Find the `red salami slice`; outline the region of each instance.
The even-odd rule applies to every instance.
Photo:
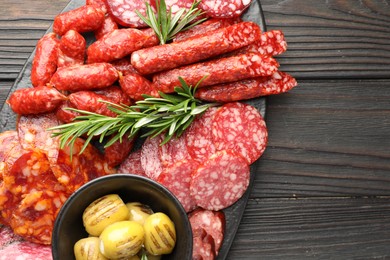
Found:
[[[202,116],[197,118],[190,126],[185,133],[186,143],[188,151],[192,158],[199,162],[203,162],[209,158],[215,151],[215,147],[212,141],[211,129],[211,125],[212,119],[218,108],[212,107],[207,110]]]
[[[249,184],[250,171],[247,162],[240,156],[230,151],[225,150],[217,152],[213,155],[195,171],[190,184],[190,193],[196,201],[198,206],[210,210],[220,210],[230,206],[242,197]]]
[[[251,0],[202,0],[199,6],[199,8],[200,8],[205,11],[208,16],[216,18],[228,18],[237,17],[241,15],[244,11],[251,4]]]
[[[137,1],[131,0],[105,0],[107,5],[108,11],[113,17],[116,21],[119,24],[126,27],[137,28],[142,28],[147,26],[136,13],[135,10],[138,10],[142,15],[146,16],[146,7],[145,2],[149,2],[151,1],[135,0]]]
[[[159,135],[153,138],[148,137],[143,144],[141,150],[141,164],[143,169],[144,169],[146,176],[156,181],[158,177],[161,173],[163,169],[159,149],[160,151],[160,144],[163,139],[163,135]]]
[[[165,1],[167,8],[167,12],[171,11],[172,15],[175,15],[179,10],[184,9],[187,11],[189,10],[194,1],[192,0],[167,0]],[[155,0],[151,0],[150,2],[152,6],[156,9],[156,2]]]
[[[193,249],[192,260],[214,260],[216,256],[215,251],[215,245],[213,237],[207,233],[204,229],[200,229],[193,233]]]
[[[128,173],[143,176],[147,177],[146,176],[144,169],[142,168],[141,161],[141,150],[138,150],[131,153],[130,154],[125,160],[123,163],[121,163],[118,169],[118,173]]]
[[[181,203],[186,211],[189,212],[196,208],[196,203],[194,199],[190,195],[190,186],[191,176],[193,171],[197,169],[198,163],[191,160],[183,160],[175,163],[168,167],[164,167],[164,169],[157,179],[157,181],[163,185],[175,195]]]
[[[222,244],[224,236],[225,228],[225,217],[223,211],[213,211],[201,209],[197,209],[189,214],[189,218],[194,237],[206,237],[206,235],[210,235],[213,239],[215,255],[218,255],[218,252]]]
[[[177,162],[186,159],[191,159],[191,157],[189,153],[188,152],[185,138],[182,134],[182,136],[178,138],[174,138],[170,139],[170,141],[163,145],[162,144],[160,152],[161,154],[161,161],[164,167],[165,166],[169,166],[176,163]]]
[[[221,107],[215,115],[212,124],[212,132],[213,140],[218,151],[219,150],[232,150],[238,153],[250,164],[257,160],[263,153],[266,147],[268,136],[266,125],[264,120],[256,108],[249,105],[237,102],[229,103]]]
[[[13,131],[6,131],[2,133],[0,133],[0,183],[2,179],[4,172],[5,172],[10,169],[16,160],[25,152],[20,145],[20,144],[17,132],[12,130]]]
[[[51,250],[50,246],[41,245],[25,241],[24,242],[20,236],[14,234],[12,230],[9,227],[3,226],[0,229],[0,260],[8,260],[13,259],[28,260],[32,259],[37,260],[48,260],[52,259]]]

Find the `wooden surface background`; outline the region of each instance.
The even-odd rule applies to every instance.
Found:
[[[228,259],[390,259],[390,1],[384,0],[261,0],[268,29],[280,29],[284,31],[289,47],[288,51],[278,58],[282,70],[290,73],[298,79],[300,85],[288,93],[268,98],[267,121],[269,132],[269,144],[260,164],[249,202],[230,252]],[[52,23],[53,19],[67,4],[69,0],[0,0],[0,104],[4,103],[7,93],[38,40]]]

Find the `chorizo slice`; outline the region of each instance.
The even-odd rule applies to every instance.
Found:
[[[92,5],[85,5],[78,8],[62,13],[58,15],[54,18],[53,27],[53,32],[61,36],[65,34],[68,30],[74,30],[80,33],[98,30],[97,29],[101,26],[104,21],[105,15],[104,11],[100,8],[96,6]]]
[[[10,222],[14,211],[21,199],[20,196],[16,196],[11,193],[5,186],[4,182],[0,181],[0,224],[2,224],[8,226],[10,225]]]
[[[174,92],[174,88],[181,85],[178,77],[181,77],[190,85],[194,86],[205,77],[198,87],[202,87],[231,82],[263,76],[269,76],[276,72],[279,66],[278,62],[273,58],[254,53],[248,53],[235,56],[222,58],[193,64],[155,74],[153,77],[153,83],[158,90],[166,93],[170,93]]]
[[[246,160],[248,164],[251,164],[259,158],[263,153],[265,151],[268,139],[268,134],[265,121],[257,109],[250,105],[237,102],[227,103],[218,110],[214,116],[212,123],[212,138],[217,150],[232,150],[239,154]]]
[[[165,44],[143,49],[136,51],[131,54],[131,62],[135,69],[142,74],[150,74],[179,67],[197,62],[203,60],[244,47],[260,39],[261,31],[260,27],[256,24],[252,22],[242,22],[230,26],[209,32],[182,41]]]
[[[62,103],[67,97],[54,88],[49,86],[38,86],[40,87],[19,89],[12,92],[12,93],[7,101],[7,103],[14,112],[21,115],[26,115],[46,113],[55,111]]]
[[[75,92],[76,91],[99,89],[105,88],[111,86],[115,82],[116,82],[119,76],[117,71],[114,66],[108,63],[96,63],[92,64],[80,65],[75,65],[71,66],[58,68],[58,69],[49,82],[58,90]]]
[[[205,209],[217,211],[228,207],[235,203],[239,199],[240,199],[248,187],[250,175],[249,167],[245,159],[241,156],[231,151],[224,150],[222,151],[218,151],[196,169],[190,183],[190,194],[195,200],[198,206]]]
[[[182,205],[186,212],[189,212],[196,208],[197,204],[194,198],[190,194],[190,184],[192,177],[192,173],[198,168],[198,163],[192,160],[182,160],[163,168],[162,172],[157,179],[157,183],[158,182],[167,188],[171,192],[175,195]]]
[[[211,86],[199,89],[195,94],[195,97],[203,101],[216,102],[222,102],[224,103],[250,99],[264,96],[284,93],[292,89],[297,85],[297,81],[290,74],[278,71],[271,76],[254,78],[235,82]]]
[[[10,169],[14,163],[25,151],[21,146],[19,140],[17,131],[13,130],[11,130],[0,133],[0,183],[3,178],[4,173]]]
[[[39,40],[37,44],[36,49],[32,63],[31,74],[30,79],[31,77],[31,82],[34,87],[45,85],[50,81],[50,79],[55,72],[57,68],[58,53],[59,41],[56,37],[55,33],[48,33]]]

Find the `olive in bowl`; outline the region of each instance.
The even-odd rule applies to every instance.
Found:
[[[165,214],[173,223],[176,234],[176,240],[174,248],[170,254],[162,255],[161,259],[171,259],[190,260],[192,257],[192,233],[190,224],[185,210],[175,196],[164,187],[156,182],[144,177],[131,174],[114,174],[95,179],[79,188],[75,193],[70,196],[61,209],[56,219],[52,237],[52,249],[53,259],[60,260],[68,260],[75,259],[74,248],[75,244],[81,239],[91,236],[86,230],[83,220],[83,216],[85,209],[100,198],[109,195],[116,194],[125,202],[136,202],[146,205],[156,213],[160,212]]]

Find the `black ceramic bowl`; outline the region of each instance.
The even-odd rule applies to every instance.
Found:
[[[129,174],[115,174],[98,178],[84,185],[71,196],[70,196],[61,209],[55,222],[52,239],[52,252],[54,260],[68,260],[75,259],[73,251],[74,244],[80,239],[88,236],[82,222],[82,215],[85,208],[96,199],[104,195],[111,194],[117,194],[122,198],[124,202],[140,202],[150,206],[154,212],[163,212],[169,216],[175,225],[177,239],[175,247],[172,253],[161,258],[164,259],[190,260],[192,257],[192,233],[190,224],[184,209],[177,199],[164,187],[157,183],[151,180],[140,176]]]

